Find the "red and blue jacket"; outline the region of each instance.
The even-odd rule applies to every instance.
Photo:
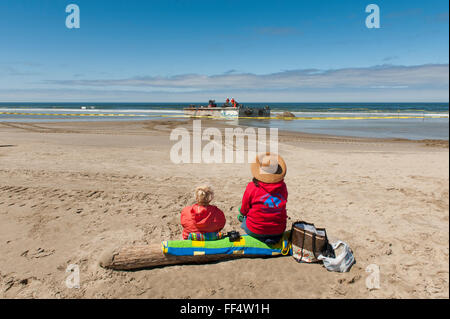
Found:
[[[256,234],[267,235],[276,235],[281,234],[285,231],[287,218],[286,206],[288,195],[286,184],[282,181],[275,183],[265,183],[258,181],[256,183],[252,182],[247,185],[242,201],[241,210],[241,214],[246,217],[246,225],[250,231]]]

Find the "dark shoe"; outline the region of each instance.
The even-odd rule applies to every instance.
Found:
[[[279,239],[269,238],[268,238],[264,240],[264,243],[268,245],[274,245],[278,243],[279,241]]]

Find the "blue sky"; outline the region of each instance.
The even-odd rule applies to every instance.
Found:
[[[128,101],[133,102],[196,101],[233,96],[241,101],[351,102],[356,101],[448,101],[449,9],[447,1],[374,1],[337,1],[333,0],[313,1],[255,1],[233,0],[226,1],[166,0],[155,1],[51,0],[1,0],[0,5],[0,101]],[[365,25],[366,5],[376,3],[380,8],[381,29],[368,29]],[[80,7],[81,29],[69,29],[65,27],[66,7],[71,2]]]

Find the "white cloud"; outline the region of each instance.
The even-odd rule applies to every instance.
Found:
[[[324,70],[314,69],[292,70],[269,74],[260,74],[228,72],[223,74],[213,75],[192,74],[178,75],[169,77],[155,76],[146,76],[118,79],[51,80],[46,83],[72,87],[76,86],[85,87],[125,87],[142,88],[172,92],[219,90],[237,89],[242,90],[275,90],[333,88],[352,88],[356,89],[373,88],[442,88],[448,86],[448,80],[449,68],[448,64],[431,64],[415,66],[405,66],[383,65],[365,68],[351,68]]]
[[[325,70],[315,69],[290,70],[269,74],[260,74],[244,73],[233,70],[218,75],[186,74],[167,77],[159,76],[145,76],[117,79],[101,78],[97,79],[83,79],[77,78],[58,80],[49,80],[18,89],[0,89],[0,101],[54,101],[69,100],[78,101],[171,102],[197,102],[214,98],[219,101],[226,96],[235,96],[239,101],[270,102],[388,102],[437,102],[448,101],[449,91],[449,64],[426,64],[426,65],[408,66],[382,65],[364,68],[349,68]]]

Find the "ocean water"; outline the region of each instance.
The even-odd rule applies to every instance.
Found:
[[[345,136],[389,138],[424,139],[449,139],[449,103],[241,103],[248,106],[270,106],[273,118],[285,111],[292,112],[297,118],[296,120],[264,119],[240,119],[231,123],[263,127],[276,127],[285,130]],[[184,118],[183,108],[193,105],[206,105],[200,103],[0,103],[0,122],[43,122],[66,121],[111,121],[126,120],[179,119]]]

